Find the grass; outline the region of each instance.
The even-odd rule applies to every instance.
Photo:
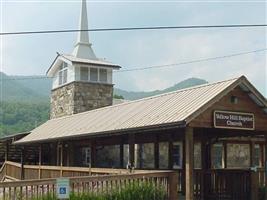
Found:
[[[81,193],[82,194],[72,193],[70,196],[70,200],[165,200],[167,199],[167,195],[165,191],[162,187],[156,187],[149,183],[142,183],[138,184],[137,182],[133,182],[133,183],[127,185],[122,189],[120,190],[116,189],[106,193],[105,192],[96,194],[96,193],[91,192]],[[33,200],[56,200],[57,198],[52,196],[51,194],[47,194],[47,195],[41,198],[33,198]]]

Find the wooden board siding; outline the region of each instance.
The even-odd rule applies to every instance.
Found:
[[[215,110],[242,112],[253,113],[255,118],[255,130],[258,131],[266,131],[267,129],[267,116],[259,106],[249,97],[247,93],[243,91],[238,87],[237,87],[219,101],[214,103],[213,105],[201,114],[189,123],[189,126],[193,127],[210,128],[214,128],[213,121],[213,114]],[[235,96],[239,99],[237,104],[231,103],[231,96]]]

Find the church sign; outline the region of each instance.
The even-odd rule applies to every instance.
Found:
[[[214,111],[214,127],[217,128],[237,129],[252,130],[256,129],[255,128],[255,123],[254,114],[250,113],[233,112],[225,111]]]

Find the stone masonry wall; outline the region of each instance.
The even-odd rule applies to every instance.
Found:
[[[82,82],[73,82],[51,91],[51,106],[50,119],[55,118],[87,111],[107,106],[112,105],[113,93],[113,85],[107,84],[94,83]]]

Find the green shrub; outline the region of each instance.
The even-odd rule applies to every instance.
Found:
[[[165,200],[167,199],[167,195],[164,189],[160,186],[156,187],[149,183],[140,183],[134,182],[132,183],[127,185],[123,188],[119,190],[120,189],[115,189],[109,192],[104,192],[96,194],[97,193],[88,192],[79,194],[75,193],[70,194],[70,200],[138,200]],[[35,198],[32,200],[55,200],[58,198],[51,196],[53,195],[49,194],[44,197],[40,198]]]

